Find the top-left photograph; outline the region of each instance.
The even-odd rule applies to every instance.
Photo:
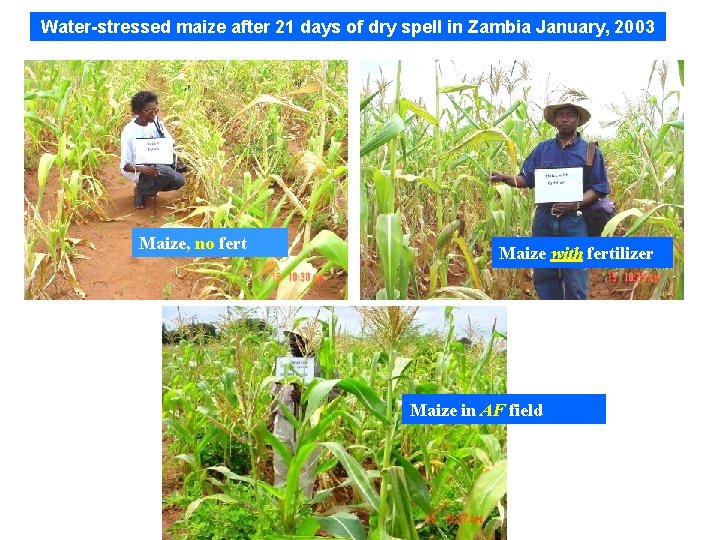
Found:
[[[124,61],[26,61],[24,67],[24,299],[241,300],[347,299],[348,268],[347,221],[347,61],[177,61]],[[288,256],[265,257],[133,256],[133,239],[138,230],[166,228],[168,234],[155,234],[150,242],[163,246],[179,228],[287,229]]]

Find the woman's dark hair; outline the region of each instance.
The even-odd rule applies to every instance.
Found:
[[[134,114],[139,114],[144,108],[147,104],[155,102],[158,100],[157,96],[154,92],[150,91],[140,91],[133,96],[131,100],[131,109]]]

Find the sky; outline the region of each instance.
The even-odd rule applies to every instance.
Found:
[[[647,89],[656,95],[661,95],[662,91],[656,75],[648,88],[652,67],[652,61],[620,62],[603,57],[599,57],[585,66],[576,62],[569,64],[558,62],[557,58],[547,59],[537,59],[530,61],[530,101],[543,106],[547,104],[546,95],[560,97],[559,88],[568,87],[583,91],[590,100],[579,103],[590,111],[592,118],[585,128],[585,134],[609,138],[614,132],[614,128],[602,128],[600,123],[615,120],[618,116],[610,110],[610,105],[623,107],[628,100],[633,102],[644,96]],[[401,75],[401,96],[414,100],[422,97],[429,112],[435,114],[435,92],[434,59],[420,60],[403,60]],[[513,60],[489,62],[468,60],[465,56],[457,60],[440,60],[441,73],[439,86],[444,86],[468,82],[482,73],[489,74],[491,65],[510,71],[513,67]],[[380,79],[380,72],[386,81],[395,81],[397,69],[397,60],[365,60],[360,62],[361,84],[366,85],[369,74],[372,90],[377,88],[375,81]],[[676,60],[670,60],[665,88],[665,95],[673,89],[682,93]],[[386,90],[386,101],[393,100],[395,93],[394,82]],[[513,101],[522,95],[522,87],[517,87],[513,93]],[[530,113],[539,118],[539,108],[533,106]],[[441,108],[451,106],[448,100]],[[676,104],[676,100],[672,99],[667,103]],[[486,82],[480,89],[488,89]],[[501,97],[508,95],[501,91]]]
[[[470,323],[485,335],[489,335],[493,322],[497,318],[497,330],[505,333],[507,329],[506,309],[502,307],[457,307],[453,312],[456,335],[460,336],[464,335],[463,329],[467,326],[469,317]],[[227,308],[223,306],[206,306],[163,306],[163,322],[172,329],[176,324],[179,315],[185,320],[193,320],[197,322],[214,322],[227,313]],[[442,331],[445,325],[444,312],[444,306],[421,306],[414,319],[426,329]],[[359,313],[353,308],[341,306],[334,308],[339,320],[340,329],[357,335],[361,330]],[[315,317],[318,312],[319,307],[303,306],[297,316]],[[326,320],[328,312],[324,309],[320,309],[320,319]],[[266,308],[258,308],[258,314],[262,315]]]

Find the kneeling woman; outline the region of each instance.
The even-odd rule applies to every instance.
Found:
[[[136,163],[137,150],[136,145],[136,139],[165,137],[172,139],[164,124],[157,116],[158,110],[158,101],[155,93],[148,91],[141,91],[134,95],[131,101],[132,113],[136,115],[134,119],[126,125],[121,134],[121,151],[120,170],[123,175],[136,184],[134,192],[134,198],[135,208],[144,209],[145,197],[156,196],[158,191],[170,191],[180,189],[185,183],[184,176],[168,165],[159,164],[155,165],[142,165]]]

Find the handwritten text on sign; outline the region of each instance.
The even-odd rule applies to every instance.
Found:
[[[285,357],[276,357],[276,366],[275,375],[280,378],[283,378],[294,375],[301,377],[308,384],[314,377],[314,357],[297,357],[285,356]]]
[[[583,171],[582,167],[576,167],[572,168],[544,169],[536,169],[535,174],[535,203],[570,202],[581,201],[583,197]]]
[[[173,141],[169,138],[136,138],[136,163],[141,164],[173,164]]]

